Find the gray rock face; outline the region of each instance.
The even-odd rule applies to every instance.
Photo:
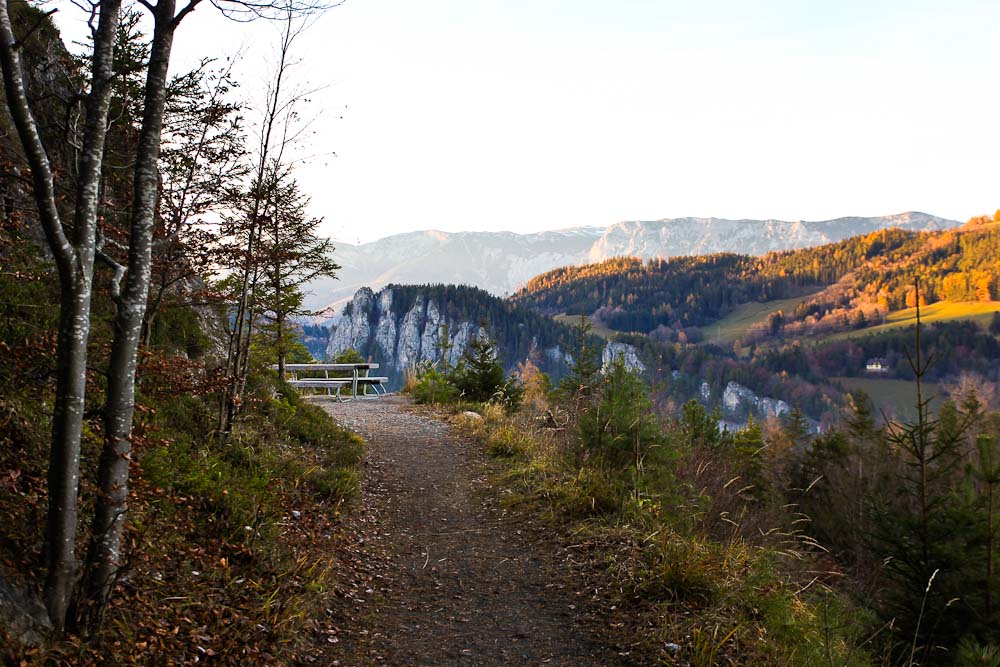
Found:
[[[432,300],[427,305],[423,329],[419,345],[421,360],[436,363],[441,360],[442,325],[443,321],[437,302]],[[451,337],[451,323],[449,323],[449,337]]]
[[[449,365],[453,366],[457,363],[464,352],[475,337],[485,333],[481,327],[471,322],[467,321],[460,324],[457,330],[449,332],[452,346],[449,351]]]
[[[374,296],[370,288],[361,288],[354,296],[346,310],[348,314],[344,316],[332,332],[328,353],[332,357],[347,349],[361,350],[366,347],[371,335],[370,316],[374,301]]]
[[[766,397],[759,397],[751,390],[731,380],[725,388],[722,399],[722,407],[725,416],[733,418],[739,418],[749,415],[759,418],[774,417],[781,417],[791,412],[790,406],[784,401]]]
[[[0,577],[0,628],[4,629],[17,641],[26,646],[38,646],[52,631],[52,627],[41,599],[29,591],[15,586]]]
[[[448,316],[448,310],[427,292],[418,293],[408,309],[401,302],[408,298],[387,287],[376,295],[369,288],[363,288],[354,295],[340,320],[333,325],[326,353],[331,359],[348,349],[356,350],[380,363],[379,374],[389,377],[389,388],[399,388],[407,369],[422,363],[442,364],[444,360],[443,327],[448,326],[448,366],[455,366],[474,339],[485,332],[474,314],[463,320]],[[602,359],[605,366],[621,354],[627,367],[641,373],[646,370],[634,346],[610,341],[603,350]],[[533,337],[531,355],[549,370],[563,368],[572,361],[571,357],[557,346],[541,348]],[[508,370],[524,359],[505,359]]]
[[[637,351],[635,347],[629,344],[614,342],[608,342],[602,353],[602,365],[605,369],[612,363],[614,359],[620,356],[623,360],[626,368],[641,373],[645,371],[646,367],[638,357]]]
[[[426,306],[423,296],[418,296],[414,304],[404,316],[398,332],[395,355],[390,357],[394,360],[395,365],[404,369],[415,365],[421,361],[420,353],[421,345],[421,330],[424,324],[424,318]],[[331,338],[331,347],[334,342]]]
[[[385,289],[380,293],[376,303],[377,323],[374,336],[376,344],[383,355],[390,358],[394,355],[397,348],[397,335],[396,320],[392,309],[393,293],[391,289]]]
[[[544,351],[545,356],[553,363],[560,363],[573,364],[573,357],[568,353],[562,351],[558,345]]]
[[[380,363],[379,374],[390,378],[389,387],[399,387],[406,370],[421,363],[443,364],[443,326],[447,326],[449,343],[447,364],[451,366],[456,364],[474,338],[484,332],[478,322],[456,320],[446,316],[442,307],[436,300],[420,293],[406,312],[397,311],[398,296],[389,287],[376,294],[367,288],[363,288],[354,295],[341,318],[332,328],[326,352],[331,359],[347,349],[356,350]]]

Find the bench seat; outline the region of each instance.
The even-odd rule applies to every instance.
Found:
[[[287,380],[288,385],[298,388],[340,388],[345,386],[349,386],[353,383],[351,379],[327,379],[318,378],[314,379]]]
[[[346,387],[351,388],[355,381],[353,378],[308,378],[304,379],[290,379],[286,382],[295,389],[309,388],[335,390],[337,400],[351,400],[342,398],[341,391]],[[371,377],[358,377],[356,381],[358,387],[372,387],[375,391],[374,397],[380,396],[379,391],[384,395],[386,391],[382,384],[388,382],[388,377],[369,376]],[[357,397],[361,397],[360,393]]]

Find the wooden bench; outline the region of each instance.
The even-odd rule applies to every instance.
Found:
[[[367,363],[353,364],[285,364],[285,371],[290,376],[287,380],[289,385],[298,389],[312,388],[317,389],[326,389],[328,395],[335,395],[338,401],[346,401],[361,397],[377,398],[387,393],[384,384],[388,382],[388,377],[372,376],[367,375],[368,371],[380,367],[377,363]],[[351,387],[351,398],[345,399],[341,392],[346,387]],[[350,373],[350,377],[330,377],[331,371],[337,373]],[[324,377],[299,377],[304,373],[309,374],[322,372]],[[371,387],[375,394],[369,396],[367,392]],[[272,370],[277,370],[277,365],[271,365]],[[363,393],[359,395],[358,390],[360,386]]]

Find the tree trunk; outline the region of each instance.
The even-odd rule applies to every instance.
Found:
[[[276,316],[277,344],[278,370],[279,380],[285,381],[285,373],[286,353],[284,341],[284,321],[285,317],[283,312],[278,312]]]
[[[988,498],[987,517],[987,544],[986,583],[984,595],[985,616],[987,623],[992,622],[993,610],[992,589],[993,585],[994,555],[994,484],[992,480],[987,485]],[[991,470],[990,474],[995,476],[995,472]]]
[[[46,532],[46,607],[57,636],[65,631],[77,566],[75,550],[80,449],[86,385],[87,354],[94,261],[97,242],[97,211],[113,73],[113,44],[119,21],[120,0],[102,0],[94,40],[90,89],[84,101],[85,116],[79,163],[72,239],[67,237],[58,211],[53,173],[28,100],[20,59],[20,45],[14,35],[6,1],[0,2],[0,57],[7,105],[32,172],[33,191],[40,222],[57,267],[62,291],[57,356],[57,381],[48,474],[49,493]]]
[[[276,337],[276,351],[279,381],[285,381],[285,371],[286,355],[284,335],[285,314],[282,302],[281,283],[282,268],[281,264],[280,233],[281,217],[278,213],[277,206],[275,206],[272,231],[274,243],[277,249],[276,256],[272,268],[273,274],[271,286],[274,302]]]
[[[48,474],[48,507],[45,540],[46,546],[47,577],[45,583],[45,602],[50,619],[57,634],[64,632],[78,565],[75,554],[80,450],[86,386],[87,343],[89,338],[91,287],[89,276],[85,286],[63,287],[57,353],[57,381]]]
[[[133,203],[125,290],[118,296],[104,417],[105,437],[98,473],[98,493],[88,554],[84,590],[85,611],[91,626],[95,627],[113,587],[121,564],[121,543],[127,511],[128,487],[137,357],[150,284],[152,243],[159,181],[158,160],[166,92],[168,67],[175,25],[175,0],[159,0],[154,9],[155,24],[145,87],[143,116],[135,167]]]

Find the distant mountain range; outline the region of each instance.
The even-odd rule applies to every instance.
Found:
[[[824,244],[892,226],[911,231],[933,231],[957,226],[961,223],[916,211],[896,215],[876,217],[848,217],[825,221],[733,220],[714,218],[680,218],[651,221],[626,221],[605,228],[583,227],[521,235],[509,232],[457,232],[423,231],[401,234],[359,245],[336,243],[335,259],[342,267],[336,280],[322,280],[311,285],[307,306],[316,309],[330,307],[331,314],[338,315],[344,306],[362,286],[376,291],[389,284],[464,284],[476,286],[498,296],[512,293],[534,276],[557,267],[595,262],[623,255],[647,258],[710,254],[722,252],[762,255],[773,250],[794,249]]]

